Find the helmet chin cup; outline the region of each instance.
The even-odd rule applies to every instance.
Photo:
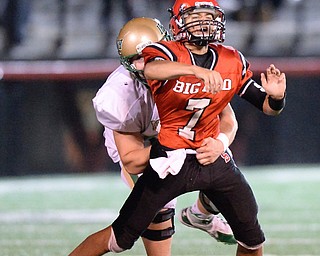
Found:
[[[208,38],[204,38],[200,36],[201,37],[195,36],[190,33],[190,36],[188,42],[198,46],[207,46],[209,44],[209,40]]]
[[[209,41],[204,39],[201,39],[194,41],[194,44],[198,46],[207,46],[209,43]]]

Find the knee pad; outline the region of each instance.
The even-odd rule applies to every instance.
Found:
[[[208,198],[204,193],[200,191],[199,194],[199,199],[204,208],[209,212],[215,215],[219,214],[220,212],[216,207]]]
[[[164,222],[170,219],[171,219],[173,223],[173,219],[175,214],[175,209],[171,208],[170,208],[168,209],[167,209],[163,211],[158,212],[158,213],[153,220],[152,223],[156,223],[155,224]]]
[[[141,236],[152,241],[161,241],[170,238],[175,233],[174,220],[175,210],[172,208],[167,209],[167,210],[159,212],[155,217],[152,222],[156,224],[164,222],[171,219],[172,226],[164,229],[162,230],[153,230],[149,229],[145,230]]]

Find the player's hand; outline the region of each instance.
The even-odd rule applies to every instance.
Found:
[[[205,87],[206,91],[211,93],[215,94],[221,91],[223,87],[223,80],[220,73],[216,71],[211,70],[204,68],[196,66],[195,76],[200,79],[203,80]]]
[[[196,156],[199,163],[203,165],[207,165],[212,163],[216,161],[218,158],[224,151],[223,145],[221,141],[210,137],[204,139],[201,145],[196,151],[197,152]]]
[[[266,76],[263,72],[261,75],[261,80],[262,86],[265,90],[267,94],[271,96],[274,100],[278,100],[282,99],[285,95],[286,87],[286,78],[285,74],[280,72],[280,70],[276,68],[272,63],[267,69],[266,72]]]

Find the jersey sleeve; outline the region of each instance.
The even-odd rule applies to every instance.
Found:
[[[109,156],[112,160],[115,164],[116,163],[120,162],[120,157],[117,148],[115,144],[113,133],[114,132],[110,129],[106,127],[105,127],[103,135],[105,139],[105,146],[107,150],[107,152]]]
[[[241,89],[246,83],[252,79],[253,73],[250,68],[250,64],[241,52],[237,51],[238,56],[239,60],[239,63],[241,71],[241,80],[240,82],[241,86],[240,85]]]
[[[174,53],[168,48],[167,44],[171,42],[157,42],[159,43],[154,43],[144,48],[143,53],[143,55],[145,63],[147,63],[154,60],[164,60],[177,61],[177,59]]]
[[[263,109],[263,105],[266,95],[266,93],[263,87],[255,81],[254,81],[252,77],[253,75],[252,71],[250,69],[250,65],[243,55],[239,52],[240,59],[242,60],[243,66],[242,85],[239,91],[238,90],[238,95],[242,98],[246,100],[257,108],[262,111]]]
[[[141,111],[139,110],[133,114],[130,110],[130,107],[120,100],[117,100],[117,96],[109,92],[108,95],[109,100],[103,100],[103,95],[98,96],[93,99],[93,103],[98,121],[104,126],[112,130],[127,132],[139,132],[144,129],[141,125],[140,121],[142,117],[141,115]]]
[[[98,121],[104,126],[112,130],[128,132],[139,132],[144,129],[141,120],[143,111],[139,107],[139,100],[141,100],[141,96],[134,93],[133,89],[135,89],[132,78],[122,74],[118,70],[118,72],[110,75],[108,79],[99,90],[93,100],[93,104]]]
[[[146,135],[154,136],[156,131],[153,131],[152,120],[158,120],[158,115],[151,94],[144,85],[133,79],[128,71],[121,66],[111,74],[103,85],[98,91],[92,101],[98,121],[104,126],[104,130],[105,146],[110,157],[115,163],[121,161],[114,141],[113,130],[122,132],[135,133],[146,133]]]
[[[162,41],[163,42],[154,43],[146,47],[143,51],[143,55],[145,63],[147,63],[156,60],[162,60],[177,61],[177,57],[171,49],[170,45],[167,45],[174,42],[170,42]],[[166,83],[166,81],[151,80],[147,80],[148,84],[148,85],[153,93],[159,89],[162,85]]]

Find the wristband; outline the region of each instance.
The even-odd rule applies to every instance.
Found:
[[[285,105],[285,96],[281,99],[280,100],[276,100],[272,99],[273,98],[269,96],[268,99],[268,101],[270,108],[276,111],[278,111],[282,109],[283,109],[283,108]]]
[[[229,139],[225,133],[219,133],[219,134],[216,139],[221,141],[223,144],[224,151],[226,151],[226,150],[229,146]]]

